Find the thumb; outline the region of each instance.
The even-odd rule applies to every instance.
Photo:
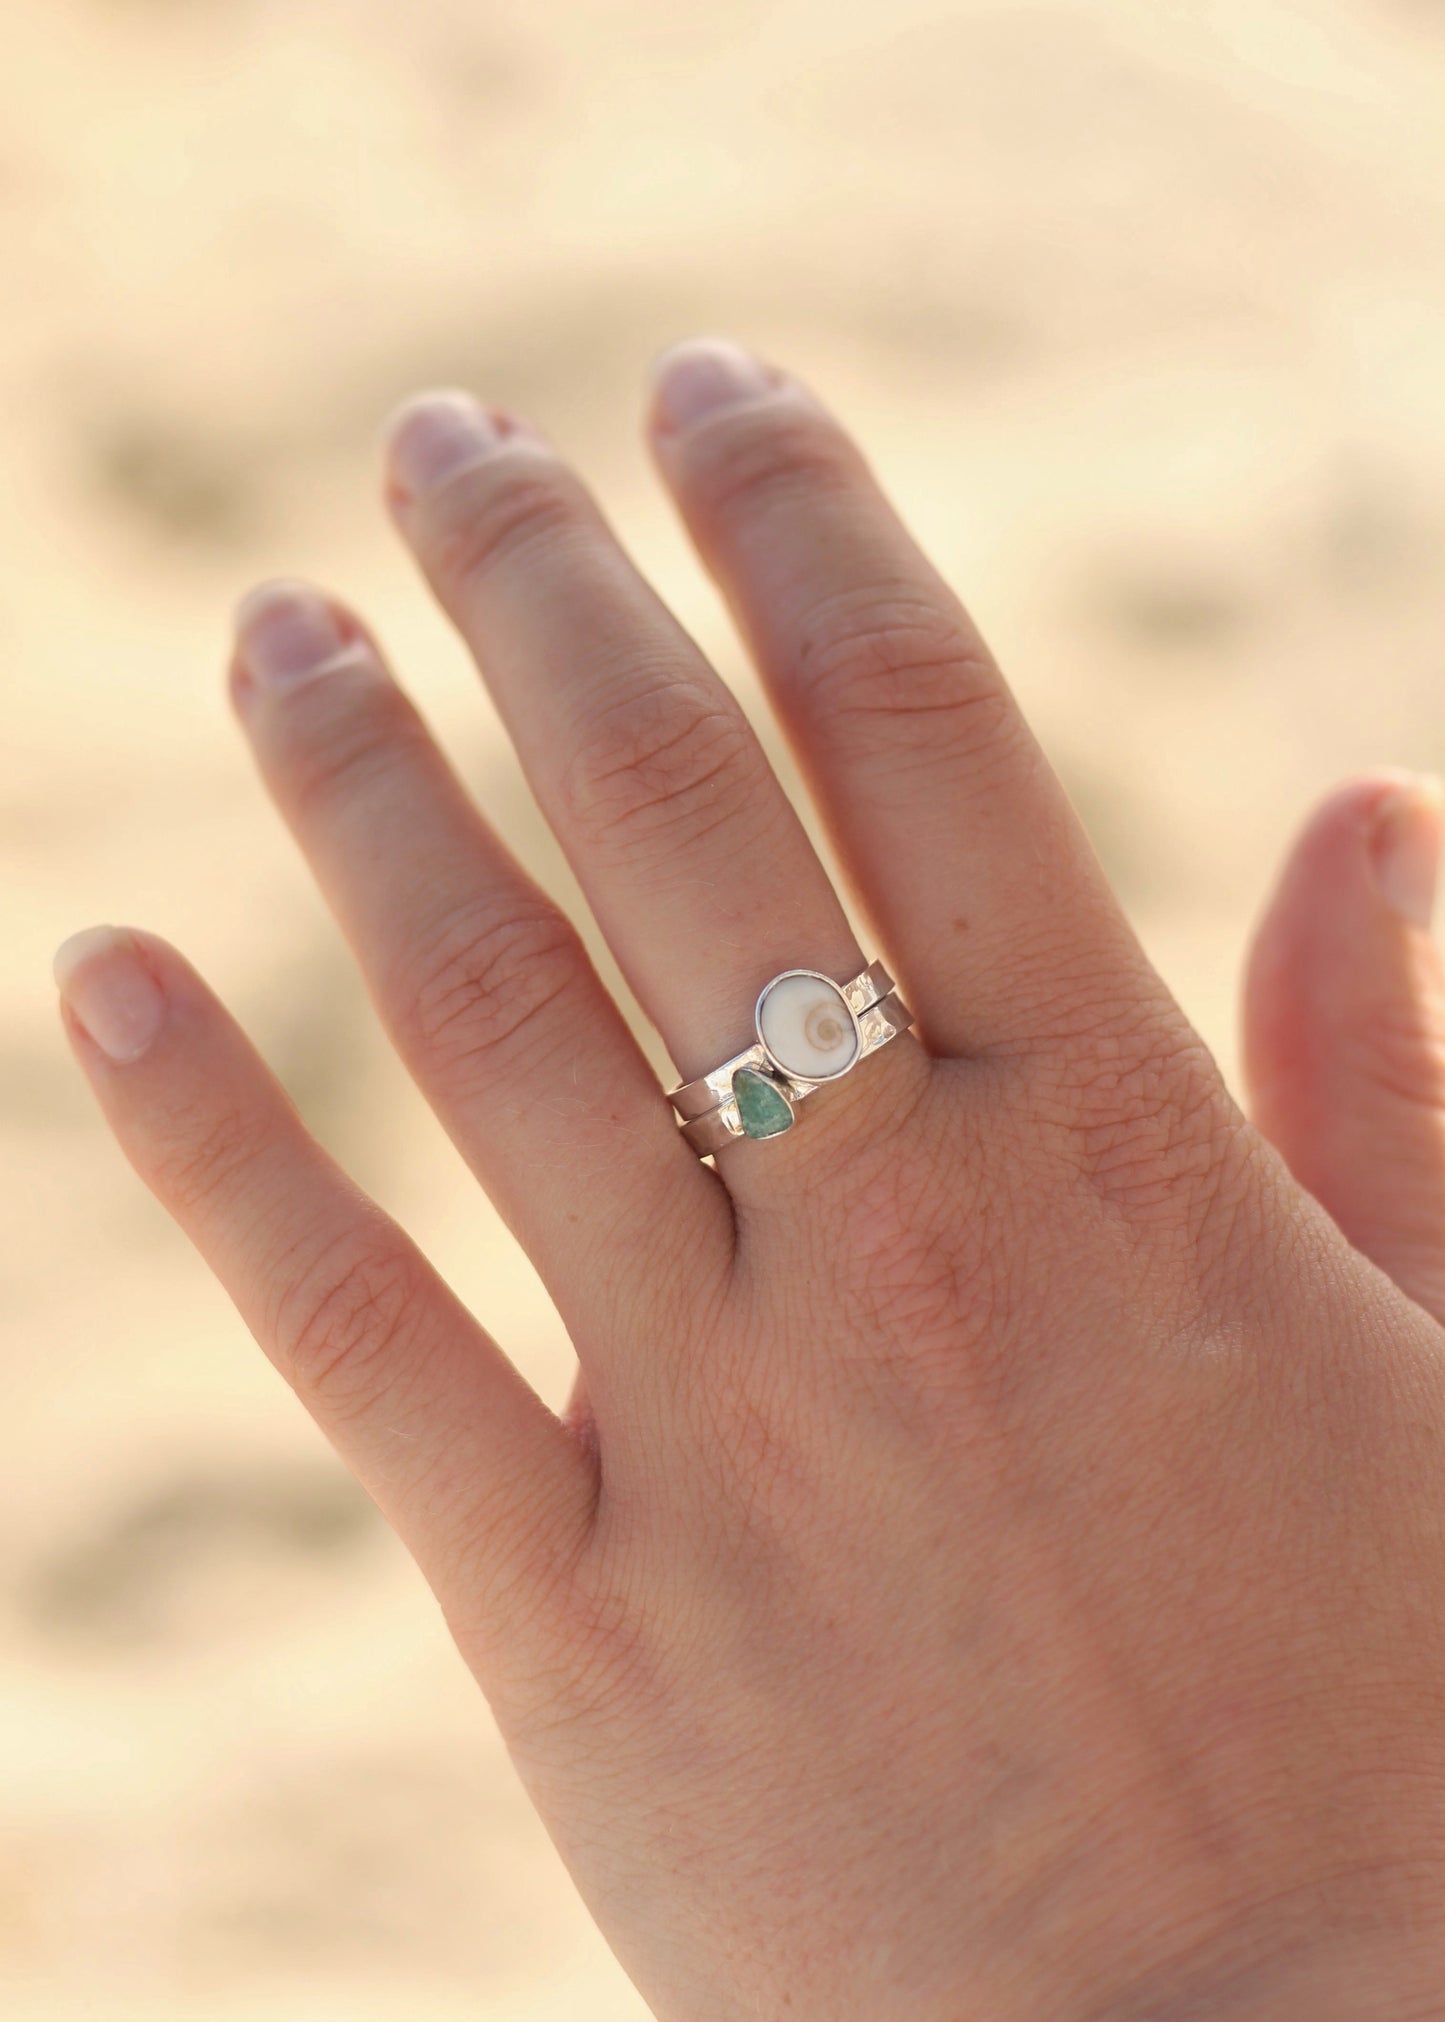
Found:
[[[1254,1120],[1353,1243],[1429,1311],[1445,1320],[1445,973],[1430,931],[1445,809],[1440,781],[1403,774],[1380,774],[1347,783],[1324,801],[1297,842],[1253,946],[1246,985],[1244,1052]]]

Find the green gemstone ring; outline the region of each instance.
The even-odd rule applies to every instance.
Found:
[[[897,996],[886,968],[877,964],[843,984],[815,971],[790,969],[773,978],[760,993],[755,1009],[756,1042],[710,1073],[673,1090],[669,1096],[690,1146],[702,1157],[710,1156],[735,1138],[765,1139],[780,1136],[794,1126],[797,1104],[827,1082],[841,1078],[866,1057],[910,1027],[913,1017]]]

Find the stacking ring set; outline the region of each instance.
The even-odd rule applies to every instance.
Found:
[[[755,1042],[708,1074],[675,1088],[669,1095],[687,1142],[700,1157],[708,1157],[738,1138],[763,1139],[779,1136],[794,1126],[797,1105],[825,1084],[838,1080],[913,1024],[912,1015],[895,993],[891,977],[880,962],[841,985],[815,970],[788,970],[774,977],[761,992],[754,1012]]]

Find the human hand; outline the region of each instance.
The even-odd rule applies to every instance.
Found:
[[[699,1164],[573,932],[472,808],[357,617],[316,593],[273,586],[243,607],[232,692],[266,780],[353,945],[400,1052],[542,1274],[576,1342],[582,1384],[564,1421],[546,1410],[401,1233],[337,1173],[197,975],[153,936],[106,929],[77,937],[58,964],[69,1034],[123,1149],[213,1266],[253,1330],[418,1558],[588,1905],[660,2018],[1103,2022],[1436,2014],[1445,1973],[1445,1335],[1445,1055],[1427,915],[1440,818],[1423,788],[1382,777],[1345,790],[1307,833],[1255,955],[1248,1040],[1260,1116],[1305,1185],[1244,1118],[1121,917],[1068,804],[966,616],[894,521],[857,454],[808,393],[725,346],[673,355],[652,418],[661,466],[737,611],[918,1028],[810,1099],[791,1132]],[[398,523],[481,663],[536,791],[630,984],[688,1077],[738,1050],[760,985],[788,966],[852,977],[865,963],[832,887],[736,705],[625,559],[574,476],[528,429],[446,396],[408,409],[392,438],[389,492]]]

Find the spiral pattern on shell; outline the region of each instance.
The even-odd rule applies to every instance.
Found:
[[[821,1003],[812,1007],[805,1016],[803,1030],[809,1042],[823,1052],[832,1052],[852,1040],[852,1032],[833,1005]]]
[[[760,999],[757,1020],[759,1037],[774,1063],[785,1074],[810,1081],[835,1078],[849,1069],[858,1055],[859,1037],[856,1023],[840,988],[826,977],[793,970],[774,979]]]

